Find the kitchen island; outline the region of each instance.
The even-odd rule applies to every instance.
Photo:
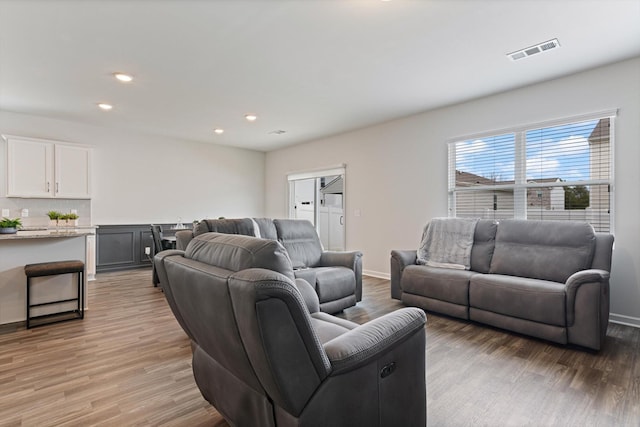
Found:
[[[87,279],[91,279],[95,270],[95,227],[81,227],[70,229],[40,229],[19,231],[15,234],[0,234],[0,325],[26,321],[26,278],[23,267],[27,264],[68,260],[81,260],[85,263],[84,297],[85,310],[87,306],[86,290]],[[76,295],[75,279],[69,279],[70,275],[42,277],[37,286],[32,286],[32,301],[60,300],[69,295]],[[47,314],[46,310],[57,311],[64,309],[64,305],[41,309],[40,313],[32,311],[32,315]]]

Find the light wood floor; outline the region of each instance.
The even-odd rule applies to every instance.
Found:
[[[226,422],[200,395],[191,374],[189,342],[174,319],[160,290],[151,286],[151,272],[146,269],[126,272],[98,274],[98,281],[90,283],[89,300],[90,308],[84,319],[27,330],[6,328],[0,329],[0,426],[227,426]],[[611,324],[605,349],[597,354],[561,346],[429,313],[427,327],[427,401],[429,426],[640,426],[640,329]],[[389,281],[366,277],[364,300],[356,306],[347,310],[341,316],[361,323],[401,307],[400,303],[389,298]]]

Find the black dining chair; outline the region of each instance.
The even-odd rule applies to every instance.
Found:
[[[153,255],[154,255],[164,250],[171,249],[175,249],[175,241],[172,241],[163,237],[162,228],[160,225],[151,224],[151,231],[153,239],[154,246],[154,250]],[[158,286],[159,282],[157,274],[155,269],[155,265],[151,256],[150,258],[152,265],[152,282],[154,287]]]
[[[172,241],[163,238],[162,228],[160,225],[156,225],[152,224],[151,226],[151,230],[153,238],[154,246],[154,255],[164,250],[169,249],[173,249],[174,245]]]

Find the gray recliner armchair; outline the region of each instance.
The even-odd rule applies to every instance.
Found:
[[[324,251],[317,233],[314,227],[309,221],[292,219],[274,219],[273,223],[277,231],[278,238],[290,256],[296,278],[303,278],[316,290],[320,303],[320,310],[329,313],[334,313],[355,305],[362,299],[362,253],[358,251]]]
[[[404,308],[361,325],[320,312],[316,292],[304,279],[296,279],[287,251],[276,241],[244,236],[208,233],[194,238],[184,251],[164,251],[155,258],[163,289],[169,304],[178,321],[192,341],[194,378],[204,397],[234,426],[426,426],[425,352],[425,313],[420,309]]]

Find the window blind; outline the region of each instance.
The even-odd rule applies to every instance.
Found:
[[[607,115],[543,126],[524,127],[495,135],[489,135],[449,142],[449,200],[451,216],[500,219],[509,218],[548,220],[575,220],[590,222],[597,231],[611,231],[611,201],[612,177],[611,164],[613,148],[612,125],[614,116]]]

